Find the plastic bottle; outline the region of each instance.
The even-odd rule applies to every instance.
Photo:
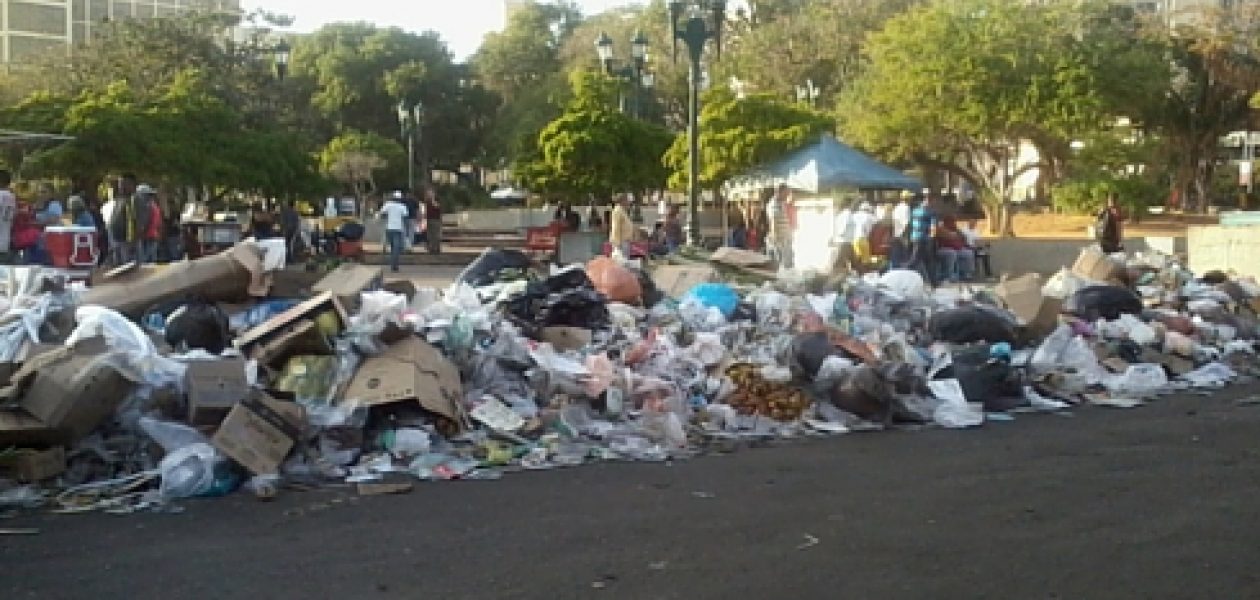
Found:
[[[429,434],[426,430],[411,428],[404,428],[383,432],[381,439],[381,445],[393,455],[398,458],[421,455],[429,452],[431,445],[431,439]]]

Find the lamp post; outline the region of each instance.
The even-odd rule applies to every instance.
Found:
[[[708,41],[712,40],[719,59],[721,52],[722,29],[726,19],[726,0],[692,0],[687,2],[672,0],[669,4],[669,13],[673,38],[674,59],[677,59],[678,40],[686,45],[690,62],[689,127],[689,175],[688,186],[689,220],[687,234],[687,244],[697,248],[701,243],[699,212],[700,192],[699,170],[699,99],[702,77],[701,60]]]
[[[408,193],[415,193],[415,157],[416,139],[420,134],[424,111],[422,103],[418,102],[409,107],[405,100],[398,103],[396,110],[403,136],[407,143],[408,159]]]
[[[629,83],[632,88],[629,113],[635,118],[641,118],[641,93],[643,89],[650,89],[654,84],[654,75],[646,70],[650,43],[641,31],[637,31],[630,41],[631,59],[627,65],[618,67],[614,55],[614,40],[605,32],[601,32],[595,43],[598,58],[606,74],[616,77]],[[626,110],[624,94],[622,100],[622,111]]]
[[[806,104],[811,107],[815,106],[821,91],[814,83],[811,78],[802,86],[796,86],[796,93],[798,102]]]

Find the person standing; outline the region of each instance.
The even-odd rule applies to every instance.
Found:
[[[766,208],[768,225],[767,246],[771,253],[772,258],[777,261],[780,269],[791,269],[793,264],[792,243],[791,214],[794,202],[789,186],[785,183],[779,185],[777,190],[767,203]]]
[[[405,224],[403,239],[404,245],[404,250],[409,253],[415,245],[417,226],[420,217],[421,209],[420,204],[414,193],[401,194],[400,192],[399,196],[402,202],[409,212]]]
[[[1122,243],[1123,237],[1123,224],[1124,216],[1118,205],[1118,199],[1114,192],[1108,194],[1105,206],[1099,214],[1096,221],[1095,232],[1103,252],[1109,254],[1120,252],[1124,250]]]
[[[111,243],[110,248],[115,264],[120,265],[125,264],[132,260],[133,241],[129,234],[132,218],[131,204],[137,188],[136,175],[128,173],[123,175],[113,191],[113,197],[104,210]]]
[[[379,211],[378,216],[386,221],[386,241],[388,245],[390,265],[392,272],[399,272],[399,263],[404,243],[403,239],[405,232],[407,212],[407,208],[400,198],[391,197]]]
[[[156,264],[159,259],[158,250],[165,236],[165,226],[162,209],[156,193],[148,197],[145,209],[149,216],[148,222],[144,232],[142,243],[146,263]]]
[[[292,200],[287,200],[282,203],[280,215],[280,227],[286,246],[287,261],[291,262],[295,260],[298,252],[301,230],[301,217]]]
[[[909,235],[911,246],[908,268],[919,271],[929,285],[934,287],[938,284],[937,275],[937,259],[935,250],[934,231],[936,224],[936,218],[929,199],[924,197],[910,213]]]
[[[616,197],[616,204],[609,217],[609,243],[614,250],[619,250],[624,258],[630,258],[630,244],[635,238],[635,226],[630,216],[628,195],[621,194]]]
[[[851,218],[853,237],[852,245],[855,262],[861,269],[869,264],[871,259],[871,246],[869,236],[877,220],[873,208],[870,203],[863,201]]]
[[[424,209],[427,249],[430,254],[440,254],[443,234],[443,209],[437,198],[435,189],[430,186],[425,188]]]
[[[12,232],[17,210],[17,200],[10,188],[12,183],[12,177],[9,171],[0,169],[0,254],[4,259],[4,263],[10,263],[11,252]]]
[[[125,241],[127,245],[126,254],[126,260],[134,261],[138,264],[143,264],[147,255],[145,237],[150,228],[152,214],[149,205],[156,195],[155,191],[151,186],[143,184],[134,187],[134,193],[128,198],[121,199],[121,218]]]
[[[832,246],[836,248],[835,267],[843,267],[847,270],[856,270],[857,266],[853,252],[854,233],[853,212],[850,202],[846,200],[836,215],[833,225],[833,235]]]
[[[667,248],[671,254],[678,251],[682,247],[684,240],[684,230],[681,218],[679,206],[670,206],[667,210],[663,226]]]

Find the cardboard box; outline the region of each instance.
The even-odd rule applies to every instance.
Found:
[[[583,328],[555,326],[544,328],[541,333],[541,341],[549,343],[558,351],[578,350],[589,345],[592,341],[593,336],[591,331]]]
[[[296,403],[276,400],[259,393],[240,402],[230,412],[211,441],[213,446],[254,474],[260,475],[275,474],[286,457],[301,437],[301,425],[304,421],[304,410]]]
[[[1083,249],[1072,267],[1072,272],[1077,275],[1093,281],[1102,282],[1110,282],[1123,280],[1125,273],[1125,267],[1104,254],[1097,248],[1091,246]]]
[[[76,438],[88,435],[105,420],[112,417],[117,407],[133,389],[134,385],[115,370],[103,363],[102,359],[108,352],[105,340],[99,337],[85,340],[73,348],[62,348],[36,356],[27,362],[14,377],[13,385],[0,392],[0,396],[19,399],[20,406],[33,417],[49,428],[67,430]]]
[[[245,360],[238,358],[220,360],[189,362],[185,378],[188,401],[188,419],[191,424],[218,424],[236,404],[250,395],[250,390],[245,373]]]
[[[435,348],[416,337],[410,337],[388,348],[382,355],[365,360],[342,395],[342,401],[368,407],[406,401],[416,401],[426,410],[446,417],[462,427],[464,423],[461,417],[462,388],[459,370]]]
[[[271,298],[286,299],[304,299],[313,296],[312,288],[324,277],[319,273],[295,269],[278,270],[272,274],[272,284],[269,295]]]
[[[382,286],[384,278],[384,267],[353,264],[343,264],[326,276],[313,286],[312,291],[316,293],[328,292],[334,295],[346,309],[356,310],[360,303],[360,294],[365,291],[377,290]]]
[[[1041,277],[1036,274],[1029,274],[1014,278],[1005,278],[995,287],[994,292],[1006,308],[1014,314],[1030,338],[1039,338],[1049,334],[1058,324],[1058,318],[1062,308],[1063,300],[1043,295]]]
[[[0,410],[0,447],[17,446],[37,446],[72,442],[69,432],[49,427],[23,410],[15,408],[11,409]]]
[[[659,290],[668,296],[676,299],[681,298],[684,294],[697,285],[716,281],[716,272],[712,267],[704,265],[665,265],[654,270],[652,274],[653,280]]]
[[[11,452],[0,453],[0,477],[5,477],[23,482],[39,482],[58,476],[66,470],[66,454],[63,446],[55,446],[50,448],[40,450],[26,449],[21,449]]]
[[[290,350],[289,355],[296,353],[317,354],[321,352],[327,353],[331,351],[324,334],[319,332],[318,326],[320,315],[331,314],[336,323],[338,330],[344,329],[350,319],[337,297],[327,291],[275,316],[238,337],[234,343],[245,357],[257,358],[261,363],[271,364],[279,359],[286,359],[284,350]],[[267,354],[273,357],[265,361],[256,355],[254,351],[263,345],[270,347]],[[315,348],[295,348],[300,341],[305,339],[325,342],[315,344]],[[275,343],[278,337],[283,343],[277,348]],[[296,329],[302,329],[301,333],[292,333]]]

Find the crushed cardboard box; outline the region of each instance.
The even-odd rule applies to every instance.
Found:
[[[245,360],[238,358],[230,358],[210,361],[195,361],[188,363],[185,379],[188,399],[189,423],[196,425],[204,424],[213,425],[220,423],[230,410],[240,401],[250,395],[250,389],[245,371]]]
[[[301,405],[291,402],[277,400],[262,394],[255,394],[234,406],[212,439],[213,446],[257,476],[278,473],[280,465],[302,436],[302,425],[305,420],[305,412]]]
[[[665,265],[655,269],[652,274],[653,280],[659,291],[672,298],[679,299],[697,285],[715,281],[717,276],[715,268],[705,265]]]
[[[343,402],[369,407],[405,401],[416,401],[427,410],[451,420],[462,427],[465,421],[461,417],[462,387],[459,370],[435,348],[417,337],[410,337],[390,347],[382,354],[364,361],[342,395]]]
[[[362,292],[380,289],[384,279],[384,267],[353,264],[343,264],[328,274],[313,286],[312,291],[317,294],[327,292],[335,296],[345,308],[352,311],[358,309]]]

